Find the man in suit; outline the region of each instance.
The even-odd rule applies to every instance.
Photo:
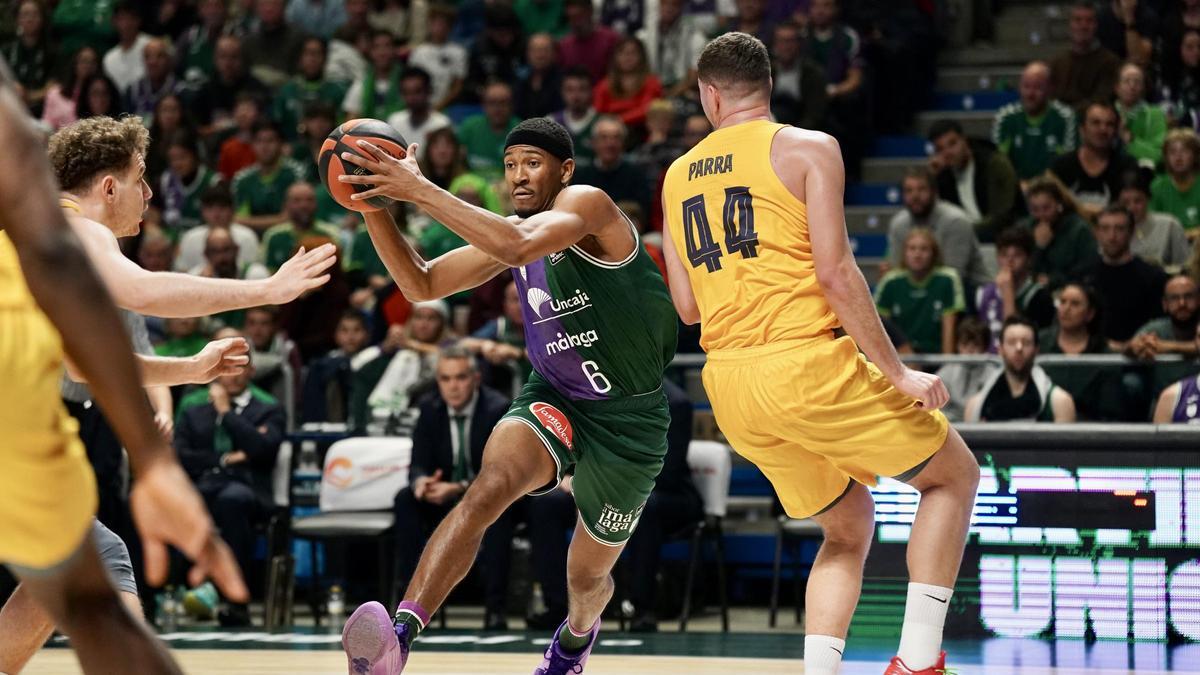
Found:
[[[409,485],[397,494],[394,505],[401,578],[405,583],[412,577],[427,538],[461,498],[480,470],[485,442],[494,427],[509,408],[510,401],[493,389],[481,386],[474,355],[459,347],[448,347],[439,353],[436,366],[437,393],[427,398],[420,406],[420,415],[414,431]],[[485,582],[485,630],[506,630],[505,609],[513,524],[511,508],[488,531],[483,540],[480,556]]]
[[[668,448],[663,467],[641,514],[638,526],[628,543],[626,551],[629,585],[625,593],[634,610],[631,630],[635,632],[652,632],[658,629],[654,612],[661,548],[667,537],[704,517],[702,499],[693,482],[687,459],[692,433],[693,408],[686,392],[672,381],[664,380],[663,387],[667,395],[671,418],[668,430]],[[535,578],[542,586],[546,612],[526,618],[529,627],[534,629],[553,628],[567,609],[566,567],[568,543],[565,533],[574,528],[577,514],[568,476],[554,492],[532,498],[529,504],[529,527]]]
[[[271,503],[270,476],[285,432],[286,418],[284,410],[271,395],[251,384],[254,369],[252,364],[237,374],[221,376],[206,388],[196,390],[181,400],[175,428],[175,446],[182,465],[203,497],[217,526],[230,545],[244,574],[253,560],[256,524],[266,518]],[[232,604],[218,616],[223,626],[249,625],[249,613],[245,604]],[[238,335],[235,331],[221,331],[222,334]]]

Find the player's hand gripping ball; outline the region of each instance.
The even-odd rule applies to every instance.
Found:
[[[342,160],[341,155],[346,152],[371,159],[371,155],[357,145],[359,140],[366,140],[396,158],[405,158],[408,145],[399,132],[388,124],[377,119],[354,119],[340,125],[325,139],[318,156],[318,168],[321,179],[337,203],[347,209],[364,213],[381,210],[396,201],[386,196],[376,196],[366,199],[352,200],[351,195],[371,189],[370,185],[352,184],[338,180],[343,174],[368,175],[369,171]]]

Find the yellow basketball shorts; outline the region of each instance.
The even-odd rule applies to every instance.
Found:
[[[44,315],[33,309],[0,308],[0,432],[0,562],[31,570],[49,569],[66,560],[79,548],[89,530],[97,502],[95,482],[75,421],[66,411],[59,396],[59,380],[62,370],[61,339]]]
[[[896,477],[921,466],[943,446],[950,426],[942,412],[923,410],[911,399],[893,388],[877,367],[865,360],[850,337],[834,339],[825,336],[808,340],[790,341],[743,349],[717,351],[709,354],[702,378],[718,424],[735,450],[759,467],[773,485],[789,517],[808,518],[834,505],[855,482],[875,486],[878,476]]]

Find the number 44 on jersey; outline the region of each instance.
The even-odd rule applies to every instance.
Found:
[[[725,246],[730,255],[738,253],[745,259],[756,257],[759,242],[754,223],[753,202],[748,186],[725,187],[725,198],[722,211]],[[687,256],[694,268],[704,265],[709,273],[720,270],[723,253],[719,244],[714,241],[707,213],[705,195],[699,194],[683,202],[684,239]]]

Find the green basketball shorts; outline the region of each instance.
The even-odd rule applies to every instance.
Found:
[[[530,494],[534,496],[545,494],[556,488],[566,474],[573,474],[572,492],[586,530],[596,541],[609,546],[620,546],[631,536],[662,467],[667,447],[667,432],[670,420],[666,396],[661,388],[648,394],[614,400],[572,401],[562,396],[545,379],[534,373],[503,419],[518,420],[533,429],[557,465],[556,481]]]

